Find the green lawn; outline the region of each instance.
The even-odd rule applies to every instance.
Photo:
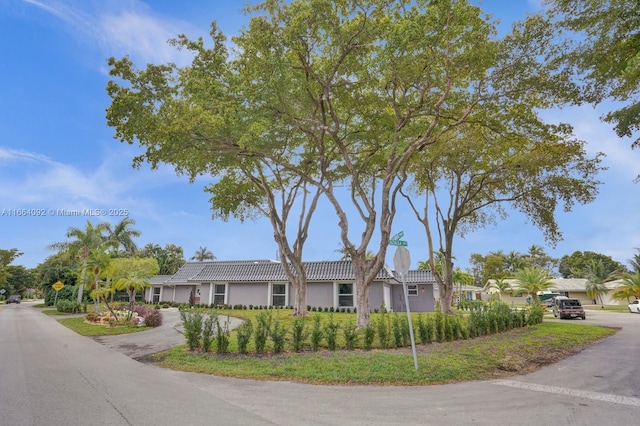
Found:
[[[528,372],[576,353],[595,342],[615,333],[614,329],[565,323],[549,322],[480,338],[443,343],[419,344],[417,348],[419,369],[415,372],[411,348],[362,350],[364,349],[331,351],[324,349],[314,353],[308,348],[301,353],[287,352],[276,355],[270,353],[242,355],[237,354],[236,332],[231,333],[231,353],[226,355],[189,353],[184,345],[154,356],[154,361],[163,367],[193,372],[252,379],[293,381],[323,384],[358,384],[419,385],[438,384],[474,380],[484,380]],[[241,311],[235,310],[218,312],[244,318],[252,318],[255,328],[255,318],[261,311]],[[293,320],[289,310],[273,312],[287,328]],[[355,314],[334,314],[334,320],[344,323],[355,321]],[[323,313],[323,322],[329,315]]]

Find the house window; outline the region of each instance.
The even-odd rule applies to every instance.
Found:
[[[272,284],[272,306],[286,306],[286,290],[287,284]]]
[[[338,285],[338,307],[353,307],[354,305],[353,288],[353,284],[344,283]]]
[[[419,294],[418,289],[418,285],[416,284],[408,284],[407,287],[408,295],[411,296],[418,296]]]
[[[160,301],[160,297],[161,287],[154,287],[153,290],[153,296],[152,303],[154,304],[158,304]]]
[[[226,285],[224,284],[218,284],[214,285],[214,291],[213,304],[216,305],[224,305],[225,303],[226,289]]]

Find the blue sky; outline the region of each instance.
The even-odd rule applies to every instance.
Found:
[[[205,246],[221,260],[276,258],[276,247],[268,221],[247,222],[211,220],[209,197],[203,191],[207,178],[190,185],[185,177],[176,176],[171,167],[131,169],[131,160],[140,150],[113,139],[113,130],[106,126],[105,110],[111,102],[106,93],[108,57],[130,55],[136,65],[166,62],[186,63],[186,58],[165,42],[183,32],[190,37],[207,36],[210,22],[214,19],[229,38],[248,21],[241,11],[242,3],[234,1],[108,0],[0,0],[0,249],[16,248],[25,254],[13,263],[33,267],[53,253],[46,246],[63,240],[68,227],[84,227],[87,220],[118,222],[124,209],[137,222],[135,228],[143,232],[137,243],[176,244],[182,247],[188,260],[200,246]],[[602,252],[625,264],[640,244],[640,185],[632,182],[640,170],[640,151],[631,151],[629,139],[618,139],[609,126],[598,121],[610,104],[595,109],[587,106],[544,112],[549,121],[564,121],[573,125],[577,136],[588,142],[588,152],[606,152],[605,164],[609,169],[599,176],[604,183],[594,204],[575,207],[572,213],[558,212],[558,220],[565,239],[554,248],[546,245],[541,232],[519,214],[511,214],[509,219],[455,241],[456,265],[466,268],[470,254],[499,250],[524,252],[533,244],[543,246],[548,253],[559,258],[576,250]],[[305,251],[306,260],[337,259],[340,242],[336,216],[325,205],[316,217]],[[393,230],[404,231],[412,256],[412,268],[427,257],[424,231],[403,204]],[[506,24],[540,8],[537,1],[484,0],[484,9]],[[86,209],[106,209],[107,216],[64,217],[50,212]],[[40,209],[48,214],[43,217],[15,216],[18,209]],[[386,257],[392,265],[394,249]]]

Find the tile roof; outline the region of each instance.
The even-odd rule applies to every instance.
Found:
[[[169,284],[183,284],[212,281],[223,282],[258,282],[289,281],[280,263],[275,261],[259,260],[257,261],[226,261],[188,262],[170,279],[165,282]],[[347,280],[354,280],[354,275],[351,261],[327,261],[305,262],[308,282]],[[408,272],[407,283],[417,283],[434,282],[433,277],[430,271],[418,270]],[[381,269],[375,280],[394,281],[401,282],[399,277],[396,278],[391,270],[385,267]]]

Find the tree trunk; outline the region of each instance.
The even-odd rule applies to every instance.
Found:
[[[363,278],[356,277],[355,288],[356,286],[356,298],[357,320],[356,326],[360,329],[368,326],[370,322],[370,316],[369,293],[370,287],[366,283]]]
[[[440,306],[441,312],[445,314],[449,314],[453,313],[452,307],[453,303],[453,285],[443,282],[441,283],[439,283],[440,289]]]
[[[293,283],[294,291],[294,316],[308,316],[306,294],[306,280],[298,280]]]

